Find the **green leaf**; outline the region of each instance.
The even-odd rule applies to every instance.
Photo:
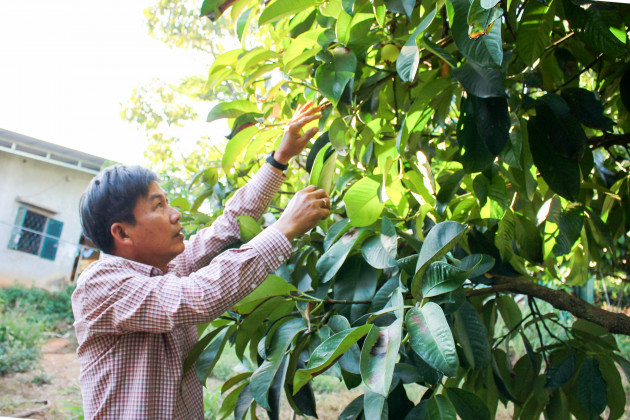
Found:
[[[365,236],[369,234],[368,231],[361,229],[354,229],[347,232],[322,255],[317,262],[316,269],[322,283],[326,283],[333,278],[346,259],[349,253],[357,242],[361,242]]]
[[[229,173],[234,166],[239,157],[240,157],[250,143],[252,139],[260,130],[257,126],[250,126],[237,133],[227,144],[222,159],[222,167],[225,172]]]
[[[474,99],[470,98],[462,99],[460,116],[457,127],[457,139],[461,146],[462,156],[462,162],[464,170],[456,172],[453,176],[455,179],[455,174],[460,173],[459,182],[460,184],[464,174],[484,171],[494,162],[494,157],[481,137],[477,127],[475,112]],[[444,197],[443,186],[438,196],[438,200],[440,204],[439,210],[443,212],[442,207],[447,206],[450,202],[451,196]],[[455,187],[451,190],[444,190],[454,194]],[[476,179],[480,179],[479,175]]]
[[[442,259],[455,245],[461,239],[467,227],[456,222],[448,221],[442,222],[434,226],[429,232],[419,254],[416,269],[416,273],[413,279],[411,289],[413,296],[417,298],[422,295],[422,281],[424,274],[430,263]]]
[[[380,183],[368,177],[364,177],[352,185],[347,191],[343,200],[345,204],[347,214],[350,219],[353,226],[361,227],[368,226],[377,221],[384,207],[384,203],[381,203],[378,197],[378,190]]]
[[[359,346],[355,343],[339,360],[339,364],[342,369],[348,372],[359,375],[360,373],[360,351]],[[337,333],[352,328],[349,322],[343,315],[332,315],[327,325],[330,327],[332,333]]]
[[[364,259],[359,256],[353,256],[343,265],[337,274],[335,282],[334,293],[333,295],[335,300],[359,301],[364,300],[371,300],[376,292],[377,282],[377,273],[375,269],[366,263]],[[367,313],[369,308],[369,304],[362,304],[340,305],[338,311],[343,315],[347,315],[351,322],[355,322],[359,318]]]
[[[600,356],[597,358],[600,364],[599,368],[606,383],[607,387],[607,399],[610,410],[608,419],[620,419],[625,413],[625,409],[627,398],[619,371],[616,366],[609,357],[604,356]]]
[[[375,268],[380,269],[396,266],[397,244],[397,237],[395,229],[392,223],[387,217],[383,217],[381,225],[381,232],[375,236],[366,240],[361,249],[363,256],[368,263]]]
[[[573,376],[576,370],[576,360],[575,353],[571,350],[567,356],[559,365],[553,366],[549,366],[546,373],[546,382],[545,387],[551,389],[556,389],[561,387],[567,383]]]
[[[514,329],[522,320],[522,314],[520,309],[518,305],[512,296],[500,295],[496,300],[497,307],[506,326],[510,330]]]
[[[364,415],[366,419],[370,419],[387,420],[389,417],[389,412],[386,397],[380,394],[372,392],[368,387],[365,391],[365,396],[363,402]]]
[[[284,17],[295,14],[313,6],[320,4],[319,0],[273,0],[268,4],[260,15],[258,22],[258,26],[262,26],[268,23],[271,23]]]
[[[190,203],[183,197],[178,197],[169,202],[171,206],[180,208],[186,211],[190,211]]]
[[[241,391],[239,394],[234,407],[234,416],[235,420],[243,420],[248,410],[252,405],[254,401],[251,391],[250,385],[248,383]]]
[[[457,420],[457,413],[455,408],[451,402],[446,396],[442,395],[435,395],[428,400],[427,411],[427,415],[429,419],[434,420]]]
[[[403,13],[410,19],[416,3],[414,0],[384,0],[388,11],[395,13]]]
[[[354,399],[351,403],[346,406],[337,419],[338,420],[357,420],[363,411],[364,399],[364,395],[360,395]]]
[[[568,105],[571,113],[577,120],[588,127],[600,129],[612,132],[614,121],[604,115],[604,107],[600,100],[596,97],[595,93],[582,88],[566,88],[562,90],[561,95]]]
[[[509,140],[509,131],[511,127],[510,115],[509,115],[507,98],[503,97],[483,98],[472,97],[473,105],[475,108],[475,116],[477,127],[477,131],[485,143],[488,149],[494,156],[498,156],[505,147]]]
[[[223,327],[219,327],[203,336],[193,347],[188,354],[183,366],[183,374],[187,373],[188,371],[196,361],[199,357],[199,356],[213,339],[225,328]]]
[[[347,217],[336,222],[330,227],[326,236],[323,243],[323,248],[326,252],[330,247],[339,237],[347,232],[351,228],[350,221]]]
[[[536,116],[531,116],[527,125],[530,148],[534,162],[548,186],[561,196],[571,201],[575,200],[578,195],[581,181],[579,163],[576,158],[568,158],[559,153],[551,146],[550,133],[546,131],[549,127],[544,126],[542,121]]]
[[[440,183],[440,189],[436,197],[437,201],[436,205],[436,209],[438,213],[443,215],[446,209],[457,192],[464,177],[465,173],[462,169],[455,172],[450,174],[449,173],[444,181]]]
[[[233,325],[227,329],[222,330],[220,334],[206,347],[196,360],[195,369],[196,375],[200,382],[200,383],[205,384],[206,379],[212,371],[220,356],[227,341],[233,333],[236,327],[237,326]]]
[[[255,308],[265,300],[273,296],[288,295],[292,292],[297,290],[293,285],[289,283],[281,277],[273,274],[270,274],[261,284],[248,295],[236,304],[233,308],[234,311],[241,314],[247,314],[254,310]]]
[[[468,278],[473,278],[478,277],[484,274],[492,269],[495,265],[495,261],[493,257],[489,255],[485,254],[472,254],[467,256],[461,260],[457,267],[463,270],[470,271]]]
[[[353,78],[357,63],[357,59],[353,51],[347,48],[339,46],[334,48],[329,54],[328,60],[319,66],[316,73],[316,84],[322,94],[324,95],[336,106],[350,80]]]
[[[255,103],[245,100],[235,100],[231,102],[221,102],[213,107],[209,113],[206,121],[211,122],[219,119],[228,118],[235,118],[242,114],[249,113],[258,113],[259,111]]]
[[[286,351],[297,334],[306,329],[306,325],[304,319],[300,318],[294,318],[280,325],[273,335],[269,350],[267,353],[268,359],[263,362],[252,374],[250,378],[250,386],[252,395],[254,399],[259,405],[267,410],[271,409],[268,399],[268,394],[275,376],[282,364]]]
[[[400,346],[402,336],[403,310],[394,310],[397,320],[385,327],[374,326],[370,331],[364,342],[361,354],[360,366],[362,379],[367,389],[384,397],[388,397]],[[396,289],[393,293],[391,298],[388,302],[388,306],[395,308],[401,307],[404,303],[402,293],[400,289]]]
[[[511,209],[507,209],[505,212],[498,225],[498,229],[494,241],[495,245],[499,251],[502,261],[510,261],[513,255],[513,243],[516,233],[516,229],[515,225],[516,223],[514,214]]]
[[[427,298],[436,296],[450,292],[460,287],[467,278],[471,271],[462,270],[445,262],[437,261],[430,264],[424,275],[422,287],[422,294],[423,298]]]
[[[333,151],[331,155],[328,152],[331,146],[330,144],[327,144],[320,149],[313,163],[312,169],[309,182],[310,185],[315,185],[319,188],[324,189],[329,194],[331,193],[333,184],[332,182],[334,174],[337,157],[337,153]]]
[[[468,29],[469,38],[476,39],[483,36],[488,32],[495,21],[503,15],[503,11],[500,7],[486,8],[481,5],[481,0],[472,0],[467,17]]]
[[[405,322],[409,335],[409,342],[412,348],[427,364],[448,376],[455,377],[459,366],[459,362],[452,334],[448,323],[440,306],[432,302],[428,302],[419,309],[413,308],[408,311],[405,318]]]
[[[447,51],[434,42],[433,42],[426,33],[422,39],[422,43],[426,49],[435,55],[448,64],[453,68],[457,67],[457,62],[453,56]]]
[[[361,375],[365,386],[373,392],[381,395],[385,398],[389,393],[390,387],[401,341],[402,325],[402,319],[399,319],[386,327],[375,327],[371,329],[364,342],[361,354]]]
[[[427,13],[403,46],[396,61],[396,69],[401,79],[405,82],[410,82],[414,80],[418,70],[420,56],[418,46],[418,39],[424,32],[431,23],[435,17],[437,9],[434,9]]]
[[[491,416],[490,412],[486,404],[475,394],[458,388],[447,387],[445,389],[448,397],[455,408],[459,417],[463,420],[490,420]]]
[[[489,365],[491,361],[491,353],[488,332],[474,306],[468,302],[464,303],[455,314],[455,330],[458,342],[462,347],[467,360],[470,366],[474,369],[481,369]]]
[[[350,129],[342,118],[336,118],[331,124],[328,132],[329,134],[331,144],[338,153],[343,156],[346,156],[347,154],[348,145],[346,143],[346,134]]]
[[[306,162],[306,171],[311,174],[315,160],[321,149],[325,147],[326,145],[330,143],[329,134],[328,130],[322,134],[322,135],[318,137],[312,145],[308,154]]]
[[[556,1],[552,1],[545,3],[535,1],[526,3],[522,16],[519,20],[519,25],[517,30],[515,43],[519,56],[527,66],[531,66],[540,58],[549,44],[551,32],[555,15],[554,10]]]
[[[262,232],[262,229],[256,220],[251,217],[252,216],[243,215],[237,217],[240,233],[240,240],[245,243],[248,242],[261,232]]]
[[[452,35],[455,43],[459,50],[465,57],[483,67],[499,67],[502,63],[503,55],[501,37],[501,26],[498,22],[493,25],[488,34],[483,36],[479,39],[472,39],[469,37],[467,19],[470,6],[469,0],[451,0],[454,10],[454,18],[452,21]]]
[[[577,397],[581,407],[586,413],[591,420],[597,419],[607,406],[607,396],[606,383],[599,369],[599,361],[592,357],[587,357],[582,364],[577,379]]]
[[[223,12],[220,7],[227,2],[224,0],[204,0],[200,12],[201,17],[207,16],[213,22],[220,17]]]
[[[473,62],[466,62],[459,67],[453,69],[452,75],[453,79],[461,83],[468,93],[477,97],[482,98],[505,97],[505,92],[502,73],[499,69],[482,67]]]
[[[536,101],[536,116],[548,134],[550,142],[549,146],[554,148],[561,156],[571,159],[578,159],[582,157],[587,147],[588,142],[584,131],[579,123],[571,113],[571,109],[565,100],[561,96],[553,94],[547,94]]]
[[[552,250],[556,257],[567,254],[571,251],[573,244],[579,239],[583,225],[583,212],[581,206],[572,205],[570,204],[562,213],[558,222],[558,226],[559,232],[556,238],[556,243]]]
[[[367,324],[337,333],[328,338],[313,351],[306,368],[297,370],[294,379],[294,394],[303,386],[314,377],[324,372],[358,341],[362,337],[367,334],[373,326]]]

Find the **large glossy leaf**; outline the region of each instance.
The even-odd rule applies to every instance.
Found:
[[[490,412],[486,404],[478,396],[471,392],[456,388],[447,387],[445,389],[448,397],[455,408],[459,417],[463,420],[490,420],[491,416]]]
[[[260,26],[273,22],[283,17],[295,14],[320,3],[316,0],[272,0],[265,8],[259,17],[258,24]]]
[[[369,231],[361,229],[354,229],[347,232],[340,237],[338,241],[333,244],[320,258],[317,262],[316,269],[322,283],[326,283],[333,278],[345,261],[348,255],[357,242],[362,241],[365,236],[369,234]]]
[[[256,104],[246,100],[237,100],[230,102],[221,102],[213,107],[207,117],[207,122],[211,122],[219,119],[228,118],[235,118],[244,113],[258,113],[259,111]]]
[[[365,177],[353,184],[346,193],[343,200],[345,204],[347,213],[353,226],[361,227],[368,226],[377,221],[385,205],[379,201],[378,194],[379,182],[367,177]]]
[[[470,39],[468,31],[469,29],[467,21],[470,4],[469,0],[452,0],[454,11],[454,17],[452,25],[452,33],[454,41],[461,53],[467,58],[475,62],[483,67],[499,67],[503,59],[503,55],[501,37],[501,25],[497,21],[492,27],[487,34],[478,39]]]
[[[235,329],[235,324],[227,329],[221,331],[203,351],[196,360],[195,369],[196,376],[202,384],[204,384],[208,376],[212,371],[218,360],[228,339],[233,333]]]
[[[361,338],[367,334],[373,326],[367,324],[337,333],[331,336],[327,339],[315,349],[310,358],[306,368],[297,370],[293,380],[294,388],[294,394],[303,386],[314,377],[324,372],[343,354],[347,351]]]
[[[482,67],[473,62],[466,62],[452,71],[452,78],[461,83],[468,93],[477,97],[482,98],[504,97],[505,93],[502,74],[499,69]]]
[[[333,49],[327,57],[327,61],[322,64],[317,68],[316,77],[317,86],[322,94],[324,94],[332,103],[336,105],[340,99],[346,86],[354,76],[357,63],[357,59],[353,51],[347,48],[339,46]]]
[[[571,113],[571,109],[567,103],[561,96],[554,94],[547,94],[536,101],[536,114],[537,118],[548,133],[550,146],[554,148],[557,153],[564,157],[571,159],[578,159],[582,157],[587,146],[587,139],[583,129],[577,120]]]
[[[195,363],[199,356],[213,339],[225,328],[223,327],[219,327],[204,335],[193,347],[190,351],[184,363],[183,372],[186,373],[192,366]]]
[[[236,162],[250,143],[252,139],[260,130],[257,126],[250,126],[237,133],[227,144],[222,159],[222,167],[226,173],[229,173],[234,166]]]
[[[270,274],[261,284],[248,295],[236,304],[233,308],[234,311],[243,314],[247,314],[252,311],[265,300],[273,296],[288,295],[292,292],[297,290],[294,286],[281,277],[276,275]]]
[[[234,407],[234,416],[235,420],[242,420],[244,419],[248,409],[251,407],[254,401],[249,384],[247,384],[241,391],[238,396],[237,400]]]
[[[326,144],[319,152],[313,164],[310,176],[309,184],[314,185],[318,188],[324,189],[329,194],[332,192],[333,180],[337,155],[336,151],[331,154],[327,153],[330,148],[330,144]]]
[[[506,326],[510,330],[516,328],[518,324],[522,321],[522,314],[520,309],[514,298],[510,296],[503,295],[496,298],[497,308]]]
[[[466,271],[445,262],[437,261],[430,264],[424,275],[422,287],[422,294],[423,298],[427,298],[436,296],[450,292],[460,287],[467,278],[471,271]]]
[[[527,65],[532,66],[541,56],[549,44],[550,37],[553,24],[555,4],[557,0],[544,3],[535,1],[526,3],[522,17],[519,20],[519,24],[516,35],[516,48],[520,57]]]
[[[456,222],[447,221],[439,223],[430,230],[420,251],[416,268],[416,273],[413,279],[411,288],[412,294],[416,297],[421,296],[422,288],[422,281],[424,274],[430,263],[437,261],[444,257],[455,245],[461,238],[465,232],[466,228],[465,226]]]
[[[359,418],[363,411],[364,399],[364,395],[361,395],[356,398],[349,404],[348,404],[340,414],[337,420],[355,420]]]
[[[530,148],[534,162],[548,186],[561,196],[572,201],[576,199],[578,195],[581,181],[579,163],[576,158],[568,158],[564,156],[551,147],[551,143],[549,138],[550,134],[547,130],[548,127],[544,126],[542,121],[536,116],[530,118],[527,125]]]
[[[273,335],[268,353],[268,360],[264,360],[262,364],[255,370],[250,378],[250,387],[253,398],[259,405],[267,410],[272,410],[268,400],[268,394],[273,382],[275,376],[282,364],[287,349],[297,334],[307,328],[302,318],[296,318],[283,323],[276,331]]]
[[[255,237],[259,233],[263,230],[262,229],[256,220],[249,216],[245,215],[237,216],[237,221],[239,226],[240,236],[241,242],[247,242]]]
[[[339,364],[342,369],[354,374],[360,374],[360,351],[359,346],[355,343],[339,360]],[[352,328],[349,322],[343,315],[332,315],[327,324],[330,328],[332,333],[337,333]]]
[[[375,269],[366,263],[364,259],[359,256],[349,258],[341,268],[337,274],[335,282],[334,293],[333,295],[335,300],[348,301],[369,301],[373,298],[376,291],[377,283],[377,273]],[[368,311],[370,305],[368,304],[345,304],[339,306],[339,313],[348,317],[352,323]]]
[[[328,131],[331,145],[340,155],[345,156],[347,153],[348,146],[346,143],[346,135],[351,128],[346,124],[343,118],[336,118],[332,123]]]
[[[396,62],[396,69],[402,80],[406,82],[410,82],[414,80],[418,69],[420,56],[418,46],[418,40],[433,20],[436,14],[436,9],[433,9],[425,15],[420,23],[409,37],[408,39],[402,48]]]
[[[582,230],[584,217],[581,206],[569,205],[562,213],[558,221],[558,227],[559,231],[556,239],[556,243],[552,250],[555,256],[559,256],[567,254],[570,252],[573,245],[578,239]]]
[[[419,309],[413,308],[408,311],[405,317],[405,322],[409,335],[409,342],[413,350],[426,362],[432,367],[451,377],[456,376],[459,362],[452,334],[448,323],[440,306],[432,302],[428,302]]]
[[[583,124],[592,128],[596,128],[608,131],[612,131],[613,127],[613,120],[604,115],[604,107],[600,100],[596,97],[595,93],[582,88],[566,88],[562,90],[561,95],[568,105],[571,113],[575,118]]]
[[[323,243],[324,251],[327,251],[334,242],[342,235],[348,231],[351,227],[349,224],[350,220],[348,218],[344,218],[334,223],[330,228],[325,238]]]
[[[546,382],[545,387],[552,389],[556,389],[561,387],[571,379],[576,371],[576,360],[574,351],[570,351],[565,359],[560,364],[553,366],[549,366],[546,373]]]
[[[475,117],[478,133],[485,143],[488,149],[494,156],[498,156],[505,147],[509,140],[509,132],[511,125],[507,99],[504,97],[480,98],[471,97],[475,111]]]
[[[361,360],[360,364],[362,380],[366,387],[373,392],[386,398],[389,393],[390,387],[392,380],[401,340],[403,318],[400,312],[398,319],[388,326],[384,327],[380,327],[374,326],[370,331],[365,339],[361,353]],[[403,304],[403,299],[399,288],[397,289],[389,302],[393,307],[397,307]]]
[[[364,415],[366,419],[385,420],[389,419],[388,406],[386,397],[378,393],[374,393],[368,387],[365,391],[363,403]]]
[[[607,406],[607,394],[606,383],[599,369],[599,361],[592,357],[587,357],[582,364],[577,379],[577,397],[581,407],[586,412],[590,419],[597,419]]]
[[[434,419],[439,420],[457,420],[457,413],[455,408],[449,399],[449,398],[444,395],[436,395],[428,400],[427,411],[428,418],[432,420]]]
[[[383,217],[381,224],[381,233],[367,240],[361,248],[362,254],[366,261],[375,268],[380,269],[396,266],[397,244],[397,237],[395,229],[392,223],[387,217]]]
[[[489,32],[492,26],[503,14],[503,10],[499,7],[486,8],[481,4],[482,0],[472,0],[467,17],[468,29],[468,34],[470,38],[477,39],[483,36]]]
[[[607,389],[607,398],[608,406],[610,409],[608,419],[618,419],[627,414],[625,408],[628,397],[624,389],[618,368],[610,358],[601,356],[596,359],[599,361],[599,369],[606,383]]]
[[[481,369],[489,365],[491,360],[491,356],[488,332],[474,306],[466,301],[455,314],[455,331],[458,339],[458,343],[462,346],[464,353],[469,365],[474,369]]]
[[[478,131],[475,112],[474,99],[470,98],[462,99],[462,104],[457,129],[457,138],[461,146],[462,160],[464,171],[459,171],[463,176],[463,172],[470,173],[483,171],[489,167],[493,162],[495,158],[488,148],[485,142]],[[442,189],[437,197],[441,206],[445,206],[450,203],[452,196],[442,197]]]

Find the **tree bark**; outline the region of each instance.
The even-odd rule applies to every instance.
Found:
[[[538,284],[530,280],[522,278],[502,277],[493,277],[497,280],[489,287],[469,290],[466,296],[471,296],[501,292],[510,292],[534,297],[545,301],[549,303],[555,308],[569,312],[579,318],[584,319],[602,326],[611,333],[618,334],[630,335],[630,317],[624,314],[611,312],[602,309],[564,291],[552,289]]]
[[[594,136],[589,138],[588,141],[591,148],[605,147],[609,147],[613,145],[619,145],[626,146],[630,144],[630,133],[620,134],[605,133],[604,135],[600,136]]]

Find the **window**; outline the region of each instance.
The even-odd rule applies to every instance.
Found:
[[[63,222],[58,221],[41,214],[35,212],[25,206],[19,207],[14,228],[7,248],[36,255],[49,260],[55,260],[56,255],[63,226]]]

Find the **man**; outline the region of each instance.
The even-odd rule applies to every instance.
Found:
[[[183,362],[197,339],[196,325],[216,318],[253,290],[288,258],[291,252],[290,240],[305,233],[329,215],[330,200],[326,193],[311,186],[297,193],[276,222],[240,248],[220,252],[240,238],[236,216],[247,215],[259,220],[286,177],[282,171],[290,159],[300,153],[316,132],[316,127],[300,136],[300,131],[307,123],[320,117],[320,109],[309,103],[299,107],[285,132],[279,147],[248,184],[236,192],[226,205],[224,212],[210,227],[201,231],[185,243],[180,222],[181,214],[169,205],[165,193],[159,186],[155,174],[143,168],[116,166],[106,169],[91,182],[81,200],[81,219],[85,233],[106,255],[91,265],[80,276],[72,301],[78,344],[77,354],[81,365],[80,383],[82,391],[85,417],[91,419],[203,419],[202,389],[192,369],[183,375]]]

